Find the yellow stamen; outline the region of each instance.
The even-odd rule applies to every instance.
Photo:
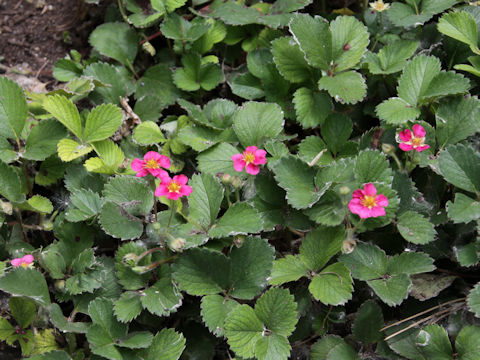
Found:
[[[243,160],[248,164],[253,163],[255,160],[255,154],[251,152],[245,152],[243,156]]]
[[[23,267],[23,268],[27,268],[28,266],[29,265],[25,262],[23,262],[19,265]]]
[[[424,141],[424,138],[414,137],[411,141],[413,146],[415,147],[422,146]]]
[[[170,192],[174,192],[178,193],[180,191],[181,185],[180,185],[177,183],[173,181],[172,181],[167,187],[169,191]]]
[[[146,168],[155,169],[159,168],[160,167],[158,163],[155,159],[151,158],[152,159],[147,160],[145,166]]]
[[[367,208],[371,209],[376,206],[377,206],[375,199],[375,196],[370,196],[366,195],[360,202],[364,207],[369,207]]]
[[[374,10],[380,12],[387,10],[390,6],[390,4],[386,3],[385,3],[381,0],[379,0],[372,3],[370,3],[370,7]]]

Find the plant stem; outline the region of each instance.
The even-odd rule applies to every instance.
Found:
[[[236,201],[239,202],[240,202],[240,196],[239,189],[236,189]]]
[[[172,219],[176,209],[176,204],[174,200],[172,203],[171,212],[167,226],[167,234],[169,229],[169,228],[171,224]]]

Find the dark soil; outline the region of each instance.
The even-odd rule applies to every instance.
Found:
[[[101,1],[101,5],[89,5],[80,0],[0,0],[0,57],[4,58],[0,63],[0,67],[4,70],[13,67],[22,67],[23,72],[31,71],[35,75],[50,78],[55,61],[64,57],[72,49],[79,50],[85,57],[89,51],[88,37],[91,31],[98,25],[102,23],[106,4],[111,1]]]

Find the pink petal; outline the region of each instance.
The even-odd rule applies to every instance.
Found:
[[[134,170],[136,172],[143,170],[145,163],[146,162],[138,158],[136,158],[132,161],[131,166],[132,170]]]
[[[148,151],[144,156],[144,160],[147,161],[151,159],[153,159],[157,161],[159,163],[161,159],[161,155],[158,153],[154,151]]]
[[[352,198],[355,199],[360,199],[364,197],[364,193],[362,189],[359,189],[355,190],[352,194]]]
[[[170,183],[172,180],[169,175],[168,172],[165,171],[161,173],[160,174],[158,177],[161,181],[163,183]]]
[[[388,198],[384,195],[382,194],[380,194],[375,197],[375,201],[377,205],[383,207],[387,207],[389,203],[389,202]]]
[[[415,138],[416,137],[421,137],[419,138],[425,137],[426,133],[426,132],[422,125],[416,124],[412,127]]]
[[[150,174],[161,179],[164,177],[168,177],[169,176],[167,171],[166,171],[162,169],[159,168],[155,169],[149,169],[147,170],[151,173]]]
[[[257,165],[265,164],[266,162],[266,151],[264,150],[257,150],[255,153],[255,157],[254,164]]]
[[[410,130],[408,129],[405,130],[400,132],[399,135],[400,139],[404,142],[407,142],[411,140],[412,136],[412,134]]]
[[[362,212],[365,208],[361,203],[359,198],[353,198],[353,199],[349,201],[348,206],[351,212],[355,214],[358,214]]]
[[[12,266],[17,267],[21,265],[23,261],[23,258],[14,258],[16,259],[12,259],[11,262]]]
[[[368,183],[364,185],[364,194],[368,196],[372,196],[376,195],[377,191],[375,187],[372,183]]]
[[[163,155],[160,155],[159,163],[161,167],[168,169],[170,168],[171,164],[170,160],[167,156]]]
[[[183,185],[187,184],[188,180],[188,177],[182,174],[181,174],[173,177],[173,181],[178,183],[179,185]]]
[[[149,173],[150,172],[146,169],[144,169],[140,170],[139,172],[137,172],[136,176],[139,177],[143,177],[148,175]]]
[[[260,170],[259,166],[255,165],[251,163],[246,166],[246,172],[249,174],[254,175],[258,174]]]
[[[168,183],[163,183],[163,182],[156,188],[155,192],[155,196],[159,197],[162,196],[166,196],[169,192],[168,187]]]
[[[181,196],[189,196],[193,191],[193,189],[188,185],[183,185],[180,189],[179,193],[180,193]]]
[[[29,255],[26,255],[22,258],[25,263],[29,264],[33,262],[34,261],[34,257],[32,255],[28,254]]]
[[[245,153],[250,152],[254,153],[256,152],[258,148],[255,146],[248,146],[245,150],[244,154]]]
[[[413,149],[413,146],[408,144],[402,143],[400,145],[399,143],[399,148],[404,151],[409,151]]]
[[[424,145],[416,148],[414,149],[418,152],[421,152],[430,148],[430,146],[428,145]]]
[[[238,172],[244,171],[243,170],[244,166],[245,168],[246,162],[241,159],[237,160],[234,160],[233,165],[234,170]]]
[[[181,196],[181,194],[176,192],[168,192],[166,195],[167,199],[176,200],[180,198]]]
[[[367,217],[376,217],[385,216],[386,214],[385,210],[384,208],[380,206],[376,206],[371,209],[369,209],[369,216]]]

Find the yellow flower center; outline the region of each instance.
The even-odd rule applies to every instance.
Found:
[[[28,264],[26,262],[22,262],[20,265],[21,267],[26,268],[28,267]]]
[[[160,167],[158,163],[155,159],[151,158],[152,159],[147,160],[145,166],[146,168],[155,169],[159,168]]]
[[[371,8],[379,12],[381,12],[388,9],[390,5],[391,4],[386,4],[381,0],[370,3]]]
[[[375,196],[370,196],[366,195],[360,202],[364,207],[369,207],[367,208],[371,209],[377,205],[375,200]]]
[[[413,146],[415,147],[422,146],[424,141],[424,138],[414,137],[411,141]]]
[[[169,191],[170,192],[174,192],[178,193],[181,187],[181,185],[180,185],[176,182],[172,181],[167,187]]]
[[[243,159],[247,164],[252,163],[255,161],[255,154],[251,152],[248,152],[243,155]]]

